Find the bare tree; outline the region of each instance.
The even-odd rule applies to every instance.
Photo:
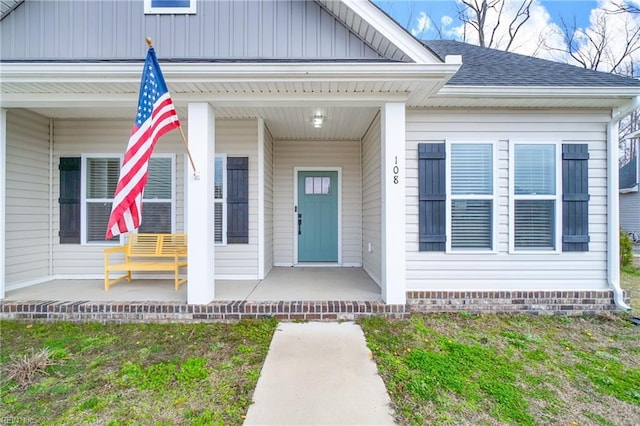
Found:
[[[640,7],[634,4],[632,4],[627,1],[618,1],[613,3],[612,8],[607,11],[617,14],[623,13],[640,14]]]
[[[522,27],[531,18],[531,7],[533,0],[522,0],[518,3],[518,7],[513,14],[507,13],[505,7],[509,0],[461,0],[458,9],[458,18],[463,23],[464,33],[464,40],[477,38],[477,44],[484,47],[499,48],[506,51],[510,51]]]
[[[560,52],[568,55],[578,64],[587,69],[598,70],[637,78],[639,70],[634,58],[640,50],[640,27],[634,18],[634,14],[640,14],[639,8],[624,1],[616,2],[612,9],[599,9],[593,14],[590,27],[582,28],[577,25],[575,18],[569,22],[563,18],[559,27],[565,42],[564,47],[545,46],[547,50]],[[637,149],[640,126],[640,113],[636,111],[620,122],[619,129],[620,147],[620,154],[619,161],[621,166],[627,163],[637,155]]]
[[[626,65],[635,52],[640,51],[640,26],[627,16],[624,20],[615,43],[613,41],[613,30],[610,18],[611,12],[601,9],[589,28],[582,28],[577,25],[574,17],[572,24],[561,18],[561,30],[565,43],[563,47],[546,46],[547,50],[563,52],[567,54],[583,67],[588,69],[599,70],[618,74],[634,76],[633,70],[629,71]],[[619,38],[621,32],[623,39]]]

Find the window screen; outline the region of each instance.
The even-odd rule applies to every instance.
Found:
[[[493,144],[475,144],[455,143],[450,146],[451,170],[451,250],[491,250],[493,246],[493,210],[494,206],[493,195],[494,178],[493,161]]]
[[[556,196],[557,192],[556,171],[556,144],[515,144],[514,149],[514,169],[513,173],[514,187],[514,209],[513,213],[514,227],[514,249],[519,250],[555,250],[555,228],[557,203]]]

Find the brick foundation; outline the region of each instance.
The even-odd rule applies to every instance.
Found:
[[[355,302],[337,301],[328,301],[316,302],[310,301],[250,302],[245,301],[225,302],[216,302],[205,305],[191,305],[176,303],[138,302],[69,302],[47,301],[0,301],[0,319],[53,321],[58,320],[73,321],[122,322],[189,322],[230,321],[273,317],[283,320],[313,320],[318,321],[355,320],[370,316],[383,316],[391,318],[403,318],[407,316],[406,305],[387,305],[380,301],[359,301]]]
[[[60,320],[81,322],[85,321],[110,322],[184,322],[235,321],[241,319],[253,319],[273,317],[284,321],[305,320],[321,321],[356,320],[371,316],[380,316],[399,319],[408,317],[412,313],[460,312],[477,313],[547,314],[566,315],[591,315],[615,309],[612,291],[469,291],[465,292],[447,291],[408,291],[406,305],[388,305],[381,301],[296,301],[262,302],[237,301],[231,302],[215,302],[204,305],[189,305],[181,303],[139,302],[109,302],[21,301],[0,301],[0,319],[53,321]],[[628,304],[628,294],[624,297]]]
[[[412,312],[432,313],[437,312],[456,312],[463,311],[471,313],[513,313],[570,315],[594,315],[600,312],[615,310],[612,291],[605,291],[411,291],[407,292],[407,301],[408,309]],[[628,304],[628,295],[625,293],[625,299]]]

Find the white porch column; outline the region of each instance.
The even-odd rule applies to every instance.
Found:
[[[5,228],[6,224],[6,163],[6,139],[7,109],[0,109],[0,299],[5,299],[5,279],[6,275],[5,266],[5,250],[6,232]]]
[[[405,180],[405,103],[387,103],[381,107],[381,130],[382,216],[381,220],[382,244],[382,299],[389,304],[406,304],[406,259],[405,234],[406,230],[405,205],[406,201]]]
[[[215,117],[213,109],[208,103],[189,103],[188,108],[188,142],[190,151],[200,178],[195,178],[191,169],[187,174],[187,200],[188,267],[187,300],[188,304],[205,304],[213,301],[215,293],[214,266],[215,247],[214,242],[214,190],[213,192],[215,149]]]
[[[264,119],[259,117],[257,121],[258,129],[257,151],[258,153],[258,279],[262,281],[265,277],[265,221],[265,214],[264,209],[265,204],[264,197],[265,186],[264,147]]]

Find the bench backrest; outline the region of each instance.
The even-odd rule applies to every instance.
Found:
[[[172,254],[179,250],[186,250],[187,246],[187,238],[186,234],[165,234],[161,235],[162,241],[159,247],[159,254]]]
[[[138,234],[134,233],[130,234],[128,248],[128,256],[149,257],[160,255],[172,255],[178,250],[186,250],[187,246],[187,238],[186,234]]]

